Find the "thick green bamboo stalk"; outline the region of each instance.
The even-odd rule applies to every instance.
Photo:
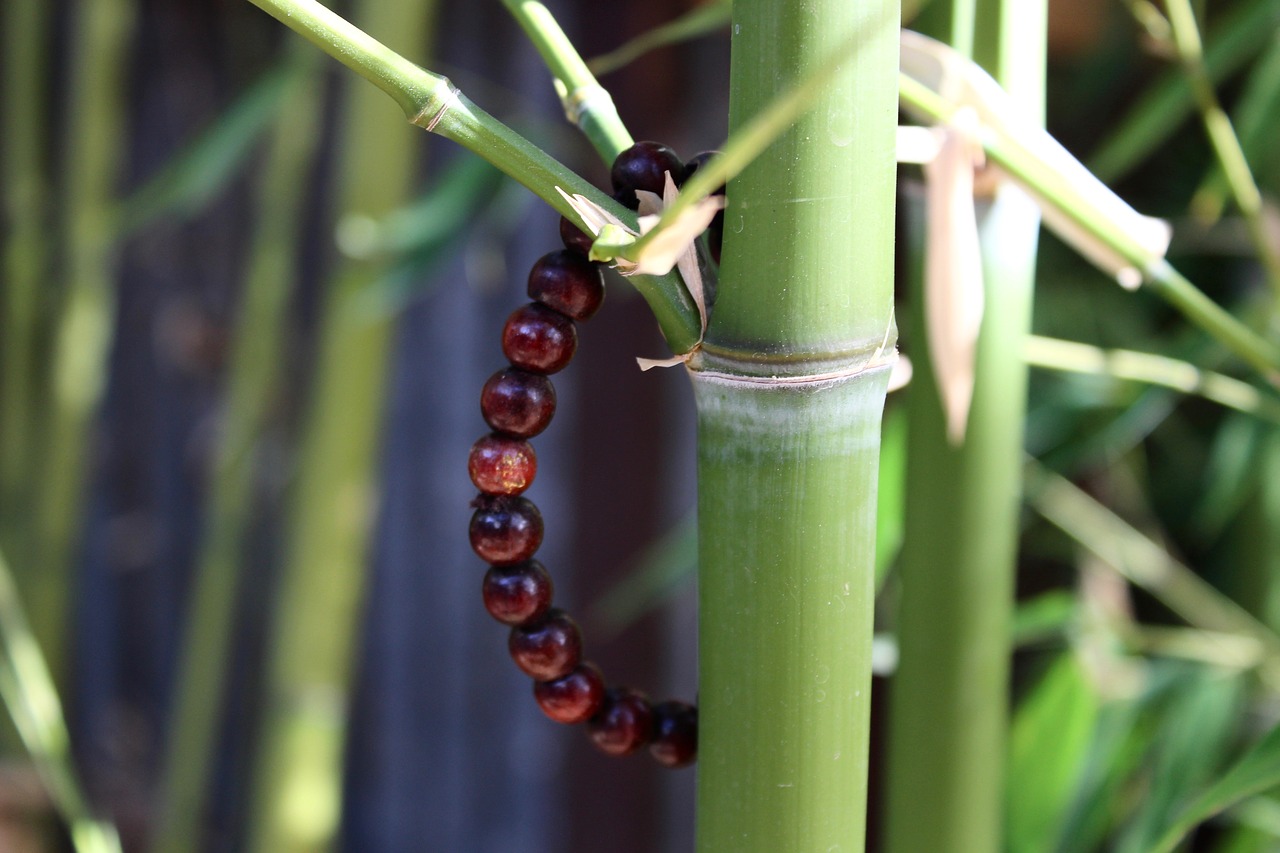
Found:
[[[75,24],[67,112],[76,118],[76,131],[69,134],[62,166],[63,213],[66,224],[66,292],[53,343],[52,399],[41,473],[37,531],[39,547],[38,576],[18,578],[37,638],[57,679],[65,668],[65,621],[72,563],[79,540],[92,421],[105,386],[107,362],[115,315],[113,280],[114,251],[111,215],[122,152],[127,53],[136,9],[130,0],[93,0],[81,3],[72,19]]]
[[[215,744],[225,702],[227,663],[232,658],[237,594],[246,567],[247,539],[255,510],[254,493],[255,451],[268,425],[273,401],[280,390],[288,299],[296,278],[296,257],[308,177],[313,165],[322,100],[318,53],[297,41],[290,48],[296,56],[286,101],[276,120],[270,150],[264,162],[258,196],[253,247],[245,281],[227,385],[225,424],[212,483],[178,675],[179,679],[162,780],[163,813],[152,849],[158,853],[180,853],[200,849],[204,814],[216,764]]]
[[[360,309],[366,284],[385,271],[386,258],[341,263],[328,280],[309,415],[304,425],[298,474],[294,483],[283,570],[269,655],[261,747],[253,781],[253,813],[247,849],[264,853],[297,853],[330,849],[340,820],[342,771],[348,704],[375,503],[378,437],[383,417],[384,390],[393,325],[390,318]],[[406,203],[418,161],[420,137],[406,131],[401,116],[382,96],[350,77],[345,82],[337,170],[339,215],[381,216]],[[433,0],[363,0],[354,11],[361,24],[376,32],[392,33],[414,56],[425,53],[435,9]]]
[[[894,338],[892,318],[892,241],[898,4],[787,0],[739,0],[734,4],[730,127],[741,127],[782,90],[804,78],[835,50],[857,39],[860,46],[808,113],[729,185],[722,276],[702,355],[691,371],[699,411],[700,709],[697,844],[700,853],[864,850],[875,491],[879,426]]]
[[[982,247],[985,305],[974,368],[974,392],[964,439],[958,446],[950,441],[926,335],[920,235],[912,233],[913,301],[911,340],[914,370],[908,405],[907,525],[900,567],[902,590],[897,623],[900,659],[891,689],[887,848],[892,853],[994,853],[1001,848],[1009,662],[1027,372],[1021,350],[1028,331],[1039,219],[1033,201],[1014,186],[1004,185],[980,204],[978,226]],[[1044,2],[998,0],[979,3],[975,55],[1032,118],[1042,118],[1046,13]]]

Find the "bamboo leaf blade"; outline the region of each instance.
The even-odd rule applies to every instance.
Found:
[[[4,555],[0,552],[0,694],[56,808],[67,824],[77,853],[120,853],[121,847],[115,828],[108,822],[94,817],[76,771],[70,749],[70,739],[53,677],[25,615],[11,569]]]
[[[181,219],[191,216],[203,209],[237,172],[278,111],[292,84],[292,78],[302,72],[297,61],[268,70],[239,97],[217,120],[183,148],[152,177],[119,203],[115,214],[117,239],[124,239],[163,216],[172,214]]]
[[[602,75],[617,71],[656,49],[705,36],[727,26],[731,17],[731,0],[709,0],[671,21],[633,38],[608,53],[587,60],[587,67],[596,74]]]
[[[1103,180],[1116,182],[1145,159],[1190,117],[1194,109],[1190,83],[1178,70],[1171,70],[1120,120],[1087,161],[1090,169]],[[1280,9],[1270,0],[1248,0],[1234,6],[1227,17],[1208,34],[1204,60],[1210,79],[1218,85],[1241,67],[1263,46],[1280,21]]]

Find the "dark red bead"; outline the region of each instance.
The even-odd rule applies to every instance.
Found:
[[[525,626],[513,628],[509,635],[508,646],[512,659],[523,672],[540,681],[548,681],[557,679],[571,672],[580,663],[582,648],[581,634],[577,625],[564,611],[552,608],[542,619]]]
[[[520,438],[530,438],[543,431],[549,424],[555,412],[556,400],[553,384],[546,376],[515,368],[507,368],[494,374],[484,385],[481,395],[481,411],[487,423],[496,431]]]
[[[552,580],[542,564],[535,559],[509,566],[492,566],[485,574],[482,589],[485,608],[494,619],[508,625],[524,625],[539,619],[549,610],[553,594]]]
[[[529,303],[511,314],[504,327],[502,337],[503,352],[514,366],[534,372],[549,374],[557,372],[569,364],[576,350],[577,332],[573,321],[563,314],[538,303]]]
[[[678,701],[669,701],[653,706],[654,722],[653,739],[649,747],[651,755],[661,764],[670,768],[677,768],[690,764],[696,759],[697,747],[697,708],[687,703]]]
[[[528,280],[528,293],[529,297],[575,320],[582,321],[589,319],[600,307],[604,298],[604,283],[600,265],[587,260],[583,255],[567,250],[559,250],[543,256],[532,267]]]
[[[496,434],[490,434],[479,439],[473,446],[469,455],[468,468],[471,480],[480,491],[492,495],[518,495],[530,486],[536,473],[537,463],[533,447],[526,441]]]
[[[593,237],[585,232],[566,217],[562,216],[559,225],[561,239],[566,249],[587,257],[594,241]]]
[[[497,565],[508,565],[521,562],[532,557],[541,543],[543,536],[543,520],[536,506],[523,497],[481,495],[471,503],[476,509],[470,523],[470,540],[474,551],[482,560]]]
[[[591,719],[599,709],[604,697],[604,685],[601,673],[593,664],[583,663],[566,675],[555,680],[534,682],[534,696],[544,713],[554,721],[567,724],[581,723]]]
[[[597,748],[610,756],[622,756],[635,752],[650,741],[653,733],[654,714],[648,699],[643,694],[625,687],[620,687],[607,690],[601,709],[588,723],[588,734]]]
[[[645,190],[662,196],[665,182],[664,173],[670,172],[673,181],[680,181],[684,174],[684,167],[675,151],[666,145],[649,141],[640,141],[620,153],[611,166],[611,180],[614,191],[632,193],[636,190]]]

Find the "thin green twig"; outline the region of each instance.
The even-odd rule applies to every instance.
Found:
[[[1026,340],[1023,352],[1028,363],[1038,367],[1151,384],[1195,395],[1227,407],[1280,424],[1280,401],[1249,383],[1218,373],[1201,369],[1185,361],[1154,354],[1120,349],[1104,349],[1080,343],[1030,335]]]
[[[583,222],[556,190],[582,195],[635,228],[636,215],[473,103],[444,77],[422,69],[313,0],[249,0],[371,82],[395,100],[413,124],[457,142],[492,163],[580,226]],[[673,352],[688,352],[700,338],[701,324],[696,306],[676,274],[661,276],[634,276],[629,279],[649,304]]]
[[[629,40],[619,47],[610,52],[593,58],[586,63],[589,69],[597,74],[607,74],[620,69],[655,49],[706,35],[728,25],[731,15],[731,0],[713,0],[690,10],[678,18]]]
[[[1163,547],[1066,479],[1034,462],[1028,462],[1026,470],[1026,492],[1029,503],[1048,521],[1061,529],[1131,583],[1147,591],[1193,627],[1251,638],[1268,650],[1263,672],[1273,683],[1280,679],[1280,637],[1233,600],[1224,595],[1171,555]]]
[[[1236,204],[1240,210],[1259,259],[1267,273],[1267,279],[1275,297],[1280,299],[1280,253],[1269,238],[1263,216],[1262,198],[1230,119],[1219,102],[1205,62],[1199,29],[1189,0],[1165,0],[1174,45],[1191,87],[1192,93],[1209,139]]]
[[[555,78],[555,86],[569,121],[582,130],[605,162],[610,163],[624,150],[632,145],[633,139],[621,121],[609,92],[601,86],[547,8],[535,0],[504,0],[506,7],[524,30]]]

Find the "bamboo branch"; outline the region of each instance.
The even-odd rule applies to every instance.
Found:
[[[393,97],[412,123],[458,143],[492,163],[581,227],[585,224],[556,188],[584,196],[635,228],[636,214],[613,201],[610,197],[474,104],[445,78],[418,67],[313,0],[249,0]],[[700,338],[701,327],[697,309],[677,275],[635,276],[629,279],[649,304],[673,352],[688,352]]]

